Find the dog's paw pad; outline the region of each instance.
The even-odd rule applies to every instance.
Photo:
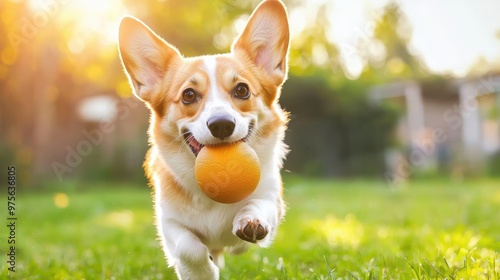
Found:
[[[241,239],[248,242],[255,243],[259,240],[261,240],[266,237],[267,233],[268,235],[268,230],[263,226],[261,224],[258,219],[254,221],[248,221],[244,228],[242,230],[241,228],[236,231],[236,235]]]

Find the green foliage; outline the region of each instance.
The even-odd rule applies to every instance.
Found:
[[[398,4],[392,2],[385,7],[382,14],[377,20],[370,43],[383,45],[384,50],[384,54],[362,53],[368,64],[365,68],[360,78],[366,81],[370,81],[376,83],[385,83],[396,80],[407,79],[418,79],[428,76],[429,72],[418,58],[411,53],[408,47],[409,40],[412,32],[408,23]]]
[[[253,248],[241,256],[226,256],[226,268],[221,271],[221,279],[472,279],[498,279],[500,271],[500,224],[493,221],[500,221],[500,194],[498,181],[475,181],[460,183],[445,181],[427,181],[417,182],[400,189],[391,189],[379,181],[332,181],[287,177],[285,181],[288,210],[286,219],[281,226],[274,244],[268,249]],[[153,213],[149,190],[129,185],[115,185],[109,190],[109,184],[88,184],[67,182],[44,192],[33,193],[21,192],[18,197],[19,212],[18,243],[18,265],[16,274],[7,276],[6,264],[2,263],[0,274],[1,279],[175,279],[173,270],[166,267],[153,224]],[[64,192],[70,200],[67,208],[57,208],[53,202],[56,192]],[[6,244],[6,235],[1,235],[0,244]]]
[[[496,152],[498,153],[493,154],[489,160],[488,164],[489,174],[490,176],[499,177],[500,177],[500,152]]]
[[[330,77],[321,75],[311,76],[291,76],[284,87],[281,102],[284,108],[291,112],[291,120],[287,134],[286,142],[293,148],[286,161],[286,168],[296,172],[312,175],[338,175],[342,176],[359,175],[372,176],[382,174],[384,169],[383,154],[384,149],[391,143],[393,128],[399,115],[397,110],[388,106],[380,106],[369,103],[366,94],[368,86],[360,82],[348,81],[332,85]]]
[[[323,3],[316,11],[313,24],[308,25],[303,32],[292,38],[289,56],[290,71],[296,75],[300,76],[305,75],[312,75],[318,71],[318,69],[324,70],[338,74],[345,79],[341,70],[341,64],[339,60],[339,53],[337,46],[328,41],[328,32],[331,27],[327,11],[328,5]],[[314,58],[314,54],[319,51],[323,53],[320,60]]]

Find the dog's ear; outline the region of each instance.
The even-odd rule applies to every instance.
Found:
[[[134,94],[140,99],[144,101],[151,102],[155,94],[159,92],[159,88],[162,80],[165,76],[168,66],[181,58],[181,56],[177,50],[158,36],[148,27],[138,19],[131,17],[124,17],[120,23],[119,32],[119,49],[121,60],[133,89]]]
[[[262,2],[254,11],[241,35],[237,38],[232,47],[233,53],[248,58],[256,65],[262,68],[265,72],[273,81],[278,86],[284,82],[287,74],[287,57],[289,45],[289,29],[287,13],[283,4],[277,0],[268,0]]]

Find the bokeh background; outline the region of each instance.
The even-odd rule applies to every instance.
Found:
[[[500,22],[495,13],[500,5],[494,1],[441,3],[402,1],[286,1],[290,15],[292,38],[290,57],[290,77],[283,90],[282,106],[292,114],[286,141],[292,149],[284,168],[291,173],[313,176],[381,178],[390,182],[401,182],[416,176],[453,176],[457,178],[500,174],[500,94]],[[0,47],[0,160],[18,166],[23,187],[36,187],[50,180],[131,180],[144,181],[141,166],[147,148],[146,133],[149,112],[132,95],[119,61],[117,50],[117,26],[121,17],[127,14],[140,18],[187,56],[228,51],[233,38],[243,27],[249,13],[259,1],[104,1],[25,1],[7,0],[1,2]]]
[[[284,0],[290,16],[291,40],[288,80],[284,86],[280,104],[292,114],[285,141],[291,148],[283,173],[290,212],[273,250],[254,252],[240,263],[232,262],[235,278],[244,269],[250,276],[271,270],[278,279],[318,279],[333,279],[332,271],[349,279],[473,277],[496,279],[500,267],[499,248],[500,183],[500,2],[493,0],[400,1],[392,0]],[[149,192],[141,163],[148,148],[147,133],[149,111],[132,94],[118,57],[117,31],[121,16],[130,15],[138,17],[187,56],[226,52],[259,1],[134,0],[0,0],[0,161],[2,166],[16,165],[18,189],[25,200],[20,200],[21,230],[20,265],[54,279],[101,278],[134,279],[154,275],[159,279],[172,274],[165,266],[155,238]]]

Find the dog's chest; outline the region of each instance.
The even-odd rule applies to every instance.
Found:
[[[193,230],[208,247],[216,248],[234,245],[238,239],[231,233],[234,216],[236,215],[236,209],[233,207],[227,207],[224,206],[220,207],[215,207],[206,211],[201,211],[196,215],[184,218],[189,221],[186,223],[189,228]]]
[[[161,203],[161,209],[163,218],[174,219],[181,225],[197,235],[205,245],[210,248],[220,248],[235,245],[239,240],[232,232],[233,220],[238,211],[241,207],[240,203],[234,204],[222,204],[210,201],[206,197],[180,208],[172,207],[168,202]]]

